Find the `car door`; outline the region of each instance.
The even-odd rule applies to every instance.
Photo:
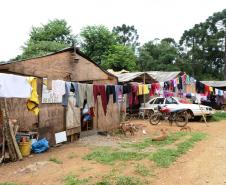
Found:
[[[158,105],[163,105],[165,100],[165,98],[159,97],[157,98],[156,98],[153,104],[153,108],[155,112],[156,111],[158,110]]]
[[[170,110],[175,110],[179,108],[180,107],[177,101],[172,97],[168,97],[165,99],[165,103]]]

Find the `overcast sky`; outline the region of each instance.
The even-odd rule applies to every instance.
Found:
[[[73,33],[76,34],[80,33],[81,28],[87,25],[97,25],[102,24],[111,29],[114,26],[120,25],[124,23],[128,25],[134,25],[140,36],[140,42],[143,43],[158,38],[173,37],[178,41],[184,30],[191,28],[194,24],[202,22],[215,12],[222,11],[226,6],[226,0],[63,0],[12,0],[1,0],[0,5],[0,61],[12,58],[21,53],[21,47],[28,38],[31,26],[38,26],[43,23],[44,24],[53,18],[65,19],[72,28]]]

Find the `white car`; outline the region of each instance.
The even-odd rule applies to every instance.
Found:
[[[197,104],[183,103],[180,102],[179,98],[175,97],[170,97],[166,98],[162,97],[155,97],[147,102],[144,107],[144,103],[142,103],[140,108],[140,112],[144,112],[145,110],[146,114],[148,112],[151,114],[157,111],[158,109],[158,105],[167,105],[167,106],[170,110],[183,109],[187,109],[189,114],[189,117],[192,118],[197,117],[197,118],[203,115],[203,114],[206,116],[212,116],[215,112],[215,110],[208,106],[200,105]]]

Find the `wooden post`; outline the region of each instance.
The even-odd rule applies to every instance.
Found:
[[[145,97],[144,90],[144,86],[146,82],[145,75],[145,74],[144,72],[143,83],[142,89],[143,95],[143,99],[144,107],[145,109]],[[146,112],[144,108],[143,112],[144,110],[143,115],[143,120],[145,118],[145,114]]]

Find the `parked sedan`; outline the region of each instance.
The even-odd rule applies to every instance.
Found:
[[[143,103],[141,105],[140,111],[143,112],[145,111],[147,114],[147,112],[152,113],[156,112],[158,109],[158,105],[165,105],[172,110],[181,109],[187,109],[189,114],[190,119],[191,118],[195,118],[196,117],[198,118],[203,115],[208,116],[212,116],[215,112],[215,110],[208,106],[201,105],[182,102],[179,98],[175,97],[170,97],[166,98],[162,97],[156,97],[152,99],[145,103],[145,107]]]

